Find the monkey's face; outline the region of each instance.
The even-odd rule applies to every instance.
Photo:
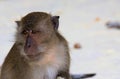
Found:
[[[45,13],[39,13],[35,12],[37,13],[31,13],[22,18],[18,25],[19,25],[17,29],[18,29],[17,33],[16,37],[17,35],[17,39],[16,41],[18,44],[20,49],[20,53],[27,58],[32,60],[35,59],[39,59],[41,55],[42,56],[43,56],[49,47],[52,39],[55,37],[55,32],[54,25],[53,23],[50,15]]]

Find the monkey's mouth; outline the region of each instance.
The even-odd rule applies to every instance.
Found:
[[[25,52],[27,57],[30,59],[39,58],[40,54],[38,51],[37,47],[33,45],[34,46],[29,47],[25,46],[24,49]]]
[[[39,59],[40,57],[40,53],[35,53],[37,54],[27,54],[27,57],[30,59]]]

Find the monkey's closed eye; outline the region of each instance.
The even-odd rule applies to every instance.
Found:
[[[21,33],[21,34],[26,35],[28,32],[29,31],[23,30]]]
[[[40,31],[36,31],[34,30],[33,29],[32,34],[40,33]]]

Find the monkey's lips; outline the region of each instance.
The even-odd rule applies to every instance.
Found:
[[[35,47],[34,49],[31,48],[25,48],[25,50],[24,50],[27,57],[31,59],[35,59],[40,57],[40,54]]]
[[[36,53],[38,54],[27,54],[28,57],[31,58],[39,57],[40,55],[40,53]]]
[[[37,54],[27,54],[27,57],[31,59],[38,59],[40,57],[40,53],[35,53]]]

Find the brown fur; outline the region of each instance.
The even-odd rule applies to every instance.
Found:
[[[42,12],[34,12],[32,13],[31,13],[22,18],[21,21],[19,21],[17,22],[19,26],[17,27],[16,40],[15,44],[13,46],[7,56],[2,66],[1,75],[1,79],[55,79],[59,76],[61,76],[65,78],[66,79],[70,79],[69,69],[70,63],[70,61],[69,50],[67,42],[63,37],[63,36],[59,34],[59,32],[52,26],[54,26],[51,20],[52,15]],[[25,33],[24,30],[30,30],[35,31],[35,34],[30,34],[29,32],[30,37],[32,40],[32,45],[30,49],[29,47],[27,53],[26,50],[25,45],[27,37],[26,31]],[[27,56],[30,54],[32,56]],[[31,52],[32,51],[34,52]]]

